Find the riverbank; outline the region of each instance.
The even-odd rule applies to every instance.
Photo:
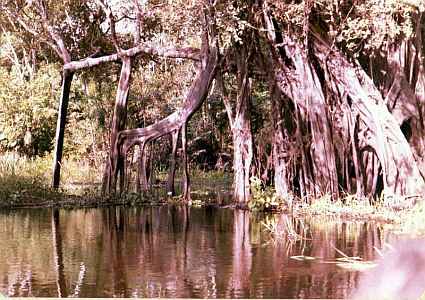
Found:
[[[142,194],[130,193],[119,196],[102,196],[100,190],[100,181],[97,169],[86,162],[73,160],[69,160],[63,165],[62,180],[62,188],[58,190],[50,189],[50,178],[51,168],[49,158],[26,159],[12,155],[3,155],[0,159],[0,209],[6,209],[63,207],[74,208],[111,206],[116,205],[163,205],[169,203],[177,204],[182,203],[180,197],[168,197],[165,192],[165,174],[157,174],[157,181],[151,192],[146,192]],[[288,213],[297,217],[312,216],[322,216],[329,218],[351,219],[369,221],[373,220],[393,225],[395,230],[402,234],[417,235],[425,235],[425,204],[421,201],[413,207],[404,209],[384,206],[377,200],[373,205],[366,201],[357,199],[352,195],[348,195],[336,201],[332,200],[330,196],[325,195],[317,199],[302,200],[293,198],[292,207],[288,207],[285,202],[274,196],[273,190],[260,191],[259,186],[254,185],[254,200],[248,207],[254,211],[269,210],[273,213]],[[234,208],[231,202],[231,179],[229,174],[208,173],[196,171],[193,175],[192,200],[192,206],[202,206],[209,205],[225,208]]]

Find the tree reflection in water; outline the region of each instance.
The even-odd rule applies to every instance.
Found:
[[[58,210],[47,213],[41,210],[7,212],[0,214],[0,238],[3,242],[0,258],[0,293],[12,296],[31,296],[128,297],[255,298],[346,298],[356,286],[360,274],[356,271],[341,269],[334,263],[336,258],[341,257],[339,250],[350,256],[358,256],[368,261],[377,257],[373,247],[381,249],[384,242],[392,243],[394,238],[380,224],[360,222],[344,222],[321,218],[297,219],[283,215],[268,216],[268,222],[273,222],[280,233],[279,239],[269,233],[261,223],[266,221],[266,216],[255,216],[245,211],[209,208],[198,209],[185,207],[164,206],[160,207],[127,208],[121,207],[101,209],[69,210]],[[291,256],[313,257],[313,260],[295,260]]]
[[[56,275],[57,297],[61,298],[63,297],[67,297],[67,292],[65,276],[64,271],[63,257],[62,244],[62,239],[60,230],[59,226],[60,222],[60,214],[58,209],[54,208],[52,211],[52,218],[51,222],[52,226],[52,233],[53,253],[54,263]]]

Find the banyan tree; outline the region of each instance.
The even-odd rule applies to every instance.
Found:
[[[358,200],[370,199],[383,195],[387,204],[411,205],[425,194],[424,128],[425,75],[424,66],[424,5],[422,1],[330,0],[279,1],[263,0],[234,1],[218,0],[177,1],[172,4],[159,1],[134,1],[130,9],[136,11],[131,43],[119,43],[122,37],[115,27],[116,21],[107,1],[92,1],[101,8],[110,29],[107,34],[114,53],[104,56],[96,54],[81,60],[72,60],[66,49],[66,43],[45,18],[43,24],[63,61],[63,98],[67,97],[74,72],[101,64],[119,61],[121,69],[111,127],[109,151],[104,170],[103,189],[105,193],[125,192],[130,149],[139,148],[138,190],[147,189],[146,158],[147,146],[163,136],[171,135],[171,148],[167,192],[173,196],[178,143],[181,138],[184,199],[190,199],[190,186],[187,151],[187,128],[191,118],[205,102],[217,97],[222,100],[228,121],[233,151],[233,192],[235,202],[244,207],[251,198],[250,179],[254,176],[263,179],[263,184],[274,186],[276,194],[288,202],[298,199],[312,200],[323,195],[329,195],[335,199],[347,193],[356,195]],[[131,74],[139,56],[187,59],[193,62],[197,72],[180,108],[157,122],[142,128],[128,128],[126,120],[128,95],[132,93]],[[159,48],[149,44],[141,29],[146,13],[143,9],[148,3],[170,11],[170,15],[179,18],[179,14],[193,14],[184,25],[197,35],[197,47],[184,48],[168,47]],[[266,95],[267,112],[263,117],[268,125],[261,135],[253,127],[253,112],[257,112],[255,95],[261,87]],[[57,156],[61,157],[66,106],[63,105],[58,129]],[[17,26],[23,26],[17,12],[9,9],[9,17],[18,20]]]
[[[259,175],[261,168],[271,173],[276,193],[289,201],[295,196],[311,199],[328,193],[335,199],[343,193],[354,193],[359,200],[374,197],[382,193],[389,204],[410,204],[423,195],[425,188],[423,176],[423,103],[424,97],[423,44],[422,40],[423,26],[422,7],[414,3],[400,4],[376,3],[368,10],[368,1],[340,3],[329,1],[280,2],[268,1],[250,1],[226,3],[215,2],[209,7],[218,10],[227,4],[237,11],[238,31],[226,45],[218,45],[220,30],[211,18],[204,35],[197,75],[181,109],[155,124],[145,128],[127,129],[120,132],[116,142],[111,148],[110,176],[114,189],[118,174],[125,178],[125,161],[129,148],[137,144],[143,150],[147,142],[169,133],[173,142],[168,187],[169,193],[174,193],[173,183],[178,133],[182,132],[184,180],[183,197],[190,198],[186,151],[186,127],[190,117],[207,98],[213,79],[215,88],[213,92],[221,94],[228,116],[233,145],[234,200],[243,207],[250,198],[250,177]],[[266,162],[256,159],[260,151],[251,128],[250,112],[253,108],[251,100],[253,81],[264,81],[269,87],[270,120],[272,125]],[[372,40],[357,42],[369,50],[351,52],[352,44],[340,38],[349,31],[344,28],[361,17],[367,19],[371,37],[382,36],[381,44]],[[394,26],[411,26],[412,32],[382,33],[382,25],[376,25],[378,19]],[[225,86],[229,79],[236,81],[236,89],[232,94]],[[299,20],[288,21],[287,15],[298,14]],[[222,57],[219,63],[219,49]],[[320,12],[325,7],[327,12]]]

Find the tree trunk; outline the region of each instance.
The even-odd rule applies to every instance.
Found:
[[[146,146],[143,144],[139,144],[138,146],[139,151],[138,160],[137,177],[136,182],[137,193],[141,193],[141,192],[146,190],[147,186],[145,185],[146,179],[145,162],[144,158],[145,152],[143,148]]]
[[[187,123],[183,123],[181,131],[182,131],[182,149],[183,163],[182,161],[183,169],[183,199],[190,202],[191,201],[190,190],[190,185],[189,170],[187,154]]]
[[[245,207],[251,197],[250,188],[250,177],[251,165],[253,158],[253,139],[250,121],[250,104],[251,82],[248,76],[247,61],[242,61],[239,68],[240,76],[239,81],[240,79],[239,89],[237,97],[236,109],[236,113],[233,119],[231,131],[232,132],[234,151],[234,199],[241,207]]]
[[[147,148],[148,148],[146,143],[143,143],[139,144],[139,170],[138,168],[139,179],[138,183],[140,188],[140,190],[147,192],[149,187],[148,184],[148,174],[147,170],[148,166]]]
[[[250,178],[251,166],[253,158],[253,139],[250,121],[250,113],[251,81],[248,75],[248,65],[249,55],[244,45],[238,53],[236,58],[237,62],[238,74],[237,78],[238,84],[238,88],[236,102],[234,108],[225,89],[223,75],[221,73],[218,79],[223,96],[223,100],[229,120],[232,134],[233,148],[233,167],[234,173],[233,190],[234,201],[241,207],[246,207],[247,203],[251,199],[250,188]]]
[[[273,65],[275,66],[275,76],[278,86],[285,95],[294,101],[296,105],[299,109],[302,117],[297,123],[298,131],[302,126],[300,122],[310,123],[311,143],[310,154],[312,162],[312,173],[308,168],[304,174],[313,185],[313,191],[310,183],[304,182],[311,188],[307,189],[316,196],[324,194],[330,194],[335,200],[339,194],[335,153],[329,120],[327,105],[322,89],[322,85],[315,70],[309,61],[301,46],[287,38],[287,44],[291,46],[284,47],[287,57],[291,61],[290,65],[282,59],[276,51],[273,55],[276,61]],[[288,78],[285,74],[291,74],[292,77]],[[307,158],[304,158],[303,166],[304,165]]]
[[[354,116],[350,115],[349,120],[349,126],[352,154],[352,160],[354,165],[356,181],[356,195],[358,199],[365,197],[364,175],[363,172],[364,169],[362,161],[360,157],[359,151],[358,132],[358,125],[359,123],[358,116]]]
[[[170,159],[170,164],[167,183],[167,194],[170,196],[175,196],[175,189],[174,182],[175,180],[176,162],[177,146],[178,142],[179,130],[177,130],[171,133],[172,143],[172,151]]]
[[[274,183],[276,194],[284,199],[289,200],[289,188],[290,184],[287,177],[287,163],[285,159],[287,152],[285,145],[285,136],[284,121],[282,113],[282,100],[281,94],[279,90],[275,84],[271,83],[272,87],[270,88],[271,98],[271,118],[273,127],[272,150],[273,161],[274,171]]]
[[[253,155],[252,138],[251,127],[250,129],[249,119],[245,119],[243,116],[235,117],[234,125],[232,129],[234,153],[234,161],[233,165],[234,173],[234,199],[240,207],[245,207],[251,196],[250,191],[250,171]]]
[[[118,172],[121,172],[121,177],[123,173],[123,160],[118,158],[118,154],[115,147],[117,140],[118,132],[125,128],[127,107],[127,102],[130,85],[131,72],[132,58],[124,56],[122,59],[122,64],[116,99],[111,127],[110,140],[110,145],[109,158],[106,162],[103,181],[102,191],[108,193],[115,192],[116,183]]]
[[[396,119],[411,146],[415,158],[422,175],[425,174],[425,162],[423,156],[425,149],[425,133],[423,119],[423,102],[424,96],[423,85],[424,73],[422,35],[422,17],[420,14],[417,21],[417,27],[414,38],[395,43],[387,50],[386,60],[388,65],[385,70],[386,80],[381,80],[386,83],[384,96],[388,108]]]
[[[69,98],[70,90],[74,72],[67,70],[63,70],[62,79],[62,83],[61,96],[59,106],[59,111],[58,115],[56,132],[54,153],[53,174],[52,187],[56,190],[59,186],[60,182],[60,178],[61,166],[63,150],[64,136]]]
[[[327,44],[317,36],[314,42],[315,48],[315,54],[324,68],[328,68],[329,72],[342,94],[346,92],[352,100],[352,104],[359,112],[361,118],[371,132],[371,136],[368,142],[376,152],[382,167],[384,187],[384,194],[388,200],[406,196],[409,197],[423,195],[425,192],[425,183],[421,175],[409,145],[394,117],[388,110],[380,93],[372,81],[362,69],[358,66],[354,66],[340,53],[335,50],[331,51]]]
[[[276,22],[269,14],[267,3],[264,3],[263,11],[264,22],[264,26],[267,30],[267,38],[270,44],[269,51],[271,55],[270,63],[273,67],[273,73],[276,82],[282,93],[294,101],[295,105],[299,108],[303,123],[310,124],[311,142],[310,155],[312,163],[312,170],[306,170],[305,161],[309,158],[302,156],[303,171],[304,177],[312,183],[304,182],[306,188],[312,184],[314,185],[313,193],[316,196],[326,193],[330,194],[333,198],[337,198],[339,194],[335,152],[333,145],[332,133],[329,121],[329,114],[322,85],[319,79],[317,71],[312,65],[309,53],[308,26],[310,14],[309,8],[306,12],[307,16],[305,26],[305,30],[306,38],[304,47],[289,36],[283,36],[279,28],[276,28]],[[297,121],[297,129],[300,134],[301,123]]]

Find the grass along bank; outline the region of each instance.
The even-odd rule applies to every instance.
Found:
[[[129,192],[119,196],[101,196],[101,172],[102,166],[91,166],[87,160],[64,159],[62,163],[60,188],[56,190],[51,188],[52,163],[53,159],[51,155],[43,157],[29,158],[20,156],[15,153],[6,153],[0,156],[0,208],[39,207],[61,206],[78,207],[123,204],[153,204],[164,203],[168,200],[165,191],[164,185],[167,179],[167,172],[155,172],[154,189],[150,192],[141,193]],[[231,186],[229,174],[217,171],[205,172],[198,170],[192,170],[192,198],[194,198],[194,204],[202,204],[215,201],[217,191],[224,192]],[[181,181],[177,171],[176,186],[179,193]],[[174,197],[171,203],[181,203],[180,197]]]
[[[62,166],[62,177],[61,175],[62,187],[58,190],[51,189],[51,167],[52,157],[48,156],[44,157],[30,158],[23,157],[13,153],[7,153],[0,156],[0,207],[30,207],[51,206],[61,204],[76,205],[86,202],[92,203],[101,199],[97,195],[97,182],[95,172],[88,164],[83,161],[71,160],[65,162]],[[90,183],[92,185],[77,185],[78,182]]]
[[[300,199],[293,195],[288,195],[287,200],[277,196],[273,187],[264,187],[258,178],[252,176],[251,183],[252,200],[248,203],[249,210],[260,212],[270,212],[287,213],[302,218],[308,216],[325,216],[326,218],[362,220],[367,221],[373,220],[383,222],[391,226],[393,230],[399,234],[404,234],[414,236],[425,236],[425,201],[419,198],[415,205],[405,207],[384,205],[383,197],[370,202],[368,199],[360,199],[353,195],[347,194],[337,200],[333,200],[330,195],[324,195],[320,197]],[[403,199],[393,199],[395,203],[403,203]]]
[[[425,236],[425,205],[424,201],[420,201],[413,206],[401,209],[383,205],[379,198],[372,204],[368,201],[358,199],[353,195],[348,195],[333,202],[329,195],[325,195],[311,202],[311,204],[301,203],[294,205],[293,210],[294,215],[299,216],[325,216],[329,218],[349,219],[366,220],[364,221],[372,220],[387,223],[395,233],[404,235],[415,236]]]

